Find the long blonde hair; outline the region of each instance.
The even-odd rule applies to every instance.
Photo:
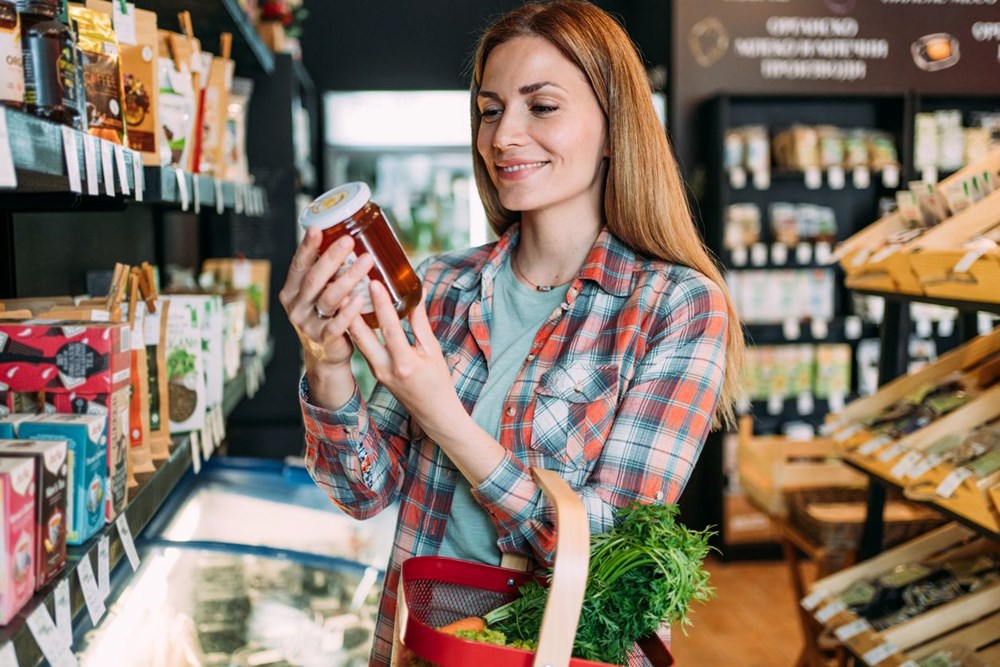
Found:
[[[729,316],[727,343],[727,366],[716,421],[732,424],[736,399],[740,393],[744,351],[743,332],[722,274],[706,248],[694,224],[681,176],[665,133],[651,103],[651,91],[638,51],[623,28],[610,15],[591,3],[580,0],[557,0],[524,5],[499,18],[481,37],[475,53],[471,97],[473,148],[476,144],[481,120],[477,100],[487,57],[495,47],[519,36],[540,36],[554,45],[587,76],[608,121],[610,156],[604,198],[604,216],[608,230],[638,253],[695,269],[717,284],[725,295]],[[502,207],[482,157],[473,149],[476,182],[490,225],[499,236],[520,216]]]

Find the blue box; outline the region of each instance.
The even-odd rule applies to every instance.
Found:
[[[18,428],[20,423],[36,415],[32,413],[9,413],[0,415],[0,439],[14,439],[18,438]]]
[[[105,492],[107,481],[107,445],[104,435],[107,417],[100,415],[51,414],[34,416],[20,424],[19,437],[23,439],[64,439],[68,441],[67,490],[67,514],[68,518],[67,543],[73,545],[82,544],[102,528],[105,522]]]

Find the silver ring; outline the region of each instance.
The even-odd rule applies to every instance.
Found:
[[[314,309],[317,316],[321,319],[329,319],[331,316],[331,314],[326,313],[320,309],[318,305],[314,305]]]

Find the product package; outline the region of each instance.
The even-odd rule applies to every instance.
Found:
[[[112,17],[72,3],[68,6],[70,18],[77,28],[79,53],[82,67],[87,114],[87,130],[90,134],[117,144],[126,144],[126,131],[122,72],[117,39],[112,24]]]
[[[0,7],[0,73],[0,103],[15,108],[21,108],[24,101],[24,78],[21,28],[18,13],[13,3],[4,3],[7,7]]]
[[[152,456],[150,432],[150,407],[147,350],[145,342],[145,332],[146,304],[142,301],[134,301],[137,286],[133,280],[133,299],[129,304],[126,313],[131,329],[132,350],[131,355],[132,388],[130,394],[128,430],[129,452],[128,457],[130,474],[128,482],[130,487],[137,485],[134,474],[147,474],[155,472]]]
[[[0,442],[0,458],[30,458],[35,464],[36,532],[35,557],[36,567],[36,590],[39,590],[55,579],[66,564],[67,508],[68,442],[61,440],[13,440]]]
[[[158,130],[159,77],[157,17],[154,12],[128,6],[128,15],[124,20],[131,21],[134,27],[134,42],[130,34],[121,32],[117,33],[123,77],[124,118],[127,126],[126,138],[128,147],[142,153],[143,163],[148,166],[159,166],[159,144],[160,134]],[[110,17],[113,13],[113,4],[104,0],[87,0],[86,7]]]
[[[183,168],[187,165],[193,144],[197,109],[197,101],[191,71],[191,55],[186,38],[164,30],[158,30],[159,101],[157,114],[161,135],[160,164]]]
[[[105,522],[104,497],[107,479],[106,444],[104,440],[105,418],[99,415],[78,414],[39,415],[21,424],[21,439],[52,439],[68,442],[67,487],[67,543],[71,545],[82,544],[99,531]]]
[[[227,116],[225,140],[225,179],[238,183],[248,183],[250,179],[249,166],[246,149],[247,125],[247,116],[250,98],[253,90],[253,80],[244,78],[236,77],[233,81],[227,109]]]
[[[211,57],[204,93],[202,115],[202,129],[198,169],[199,173],[210,174],[220,178],[225,177],[226,132],[229,98],[232,87],[235,68],[235,62],[229,58],[230,41],[231,37],[224,32],[221,56]]]
[[[205,360],[203,356],[203,321],[205,317],[205,297],[183,296],[169,296],[170,307],[168,317],[167,364],[170,428],[171,434],[202,430],[205,425],[207,398],[205,370]]]
[[[20,423],[32,417],[34,413],[24,413],[16,412],[0,415],[0,439],[14,439],[18,437],[19,427]]]
[[[149,421],[150,443],[153,461],[161,461],[169,458],[170,437],[169,426],[169,396],[167,358],[167,337],[170,302],[166,299],[157,296],[154,301],[155,312],[148,311],[144,323],[145,329],[144,336],[147,354],[147,369],[149,404]]]
[[[269,301],[271,270],[270,260],[220,258],[204,260],[201,272],[213,275],[215,283],[227,289],[244,290],[246,295],[246,325],[243,337],[243,351],[250,354],[262,355],[267,348],[269,336]]]
[[[235,378],[240,370],[246,319],[247,304],[243,291],[227,291],[223,297],[224,303],[223,307],[225,328],[224,335],[224,349],[223,358],[225,381],[229,382]]]
[[[35,548],[36,518],[34,510],[35,502],[35,466],[33,461],[24,459],[0,459],[0,501],[2,505],[0,512],[0,574],[2,586],[0,590],[0,625],[6,625],[32,596],[35,588]]]

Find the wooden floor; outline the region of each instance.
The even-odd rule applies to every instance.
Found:
[[[803,643],[789,571],[783,561],[726,563],[711,561],[707,564],[717,595],[710,603],[695,606],[687,636],[675,629],[671,647],[678,667],[794,667]]]

